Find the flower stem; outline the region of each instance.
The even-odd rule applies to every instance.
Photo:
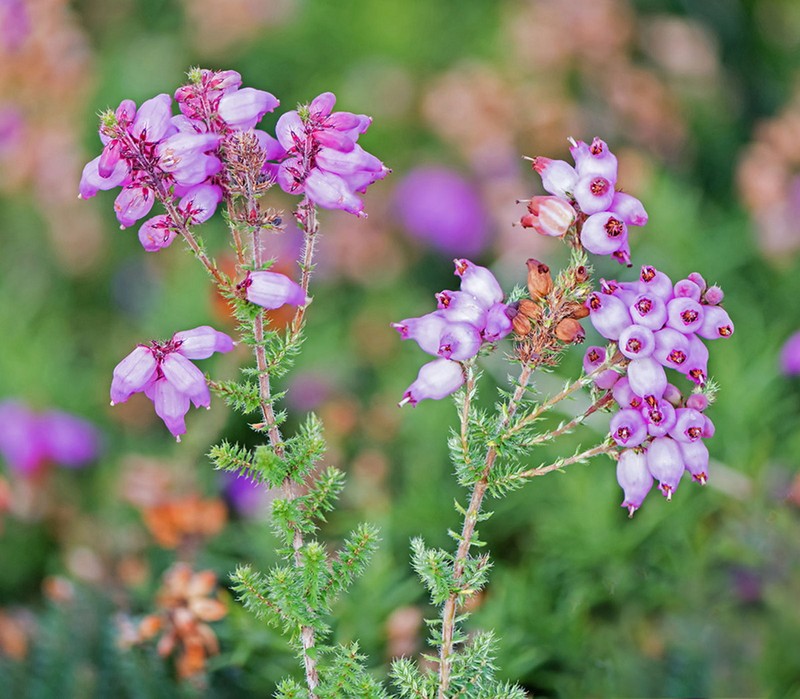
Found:
[[[258,312],[253,324],[253,334],[255,342],[254,350],[258,372],[259,389],[262,417],[267,430],[269,442],[276,456],[283,458],[285,454],[284,444],[273,406],[269,369],[264,344],[264,323],[266,312]],[[303,660],[309,699],[317,699],[316,689],[319,683],[319,678],[315,654],[315,631],[313,627],[302,625],[300,631],[300,638],[303,650]],[[298,527],[293,527],[292,534],[293,559],[296,569],[303,566],[301,551],[304,545],[302,533]],[[263,263],[260,229],[255,228],[252,237],[252,256],[254,265],[259,269]],[[292,477],[286,477],[280,486],[285,499],[291,502],[300,497]],[[250,200],[249,206],[257,206],[256,201]]]
[[[459,544],[454,561],[453,578],[456,583],[461,579],[468,559],[483,499],[488,488],[488,478],[497,456],[497,447],[491,444],[487,450],[482,473],[473,488],[468,507],[465,513]],[[447,692],[449,687],[452,661],[456,615],[460,591],[455,591],[449,596],[445,603],[442,614],[442,637],[439,662],[439,699],[447,699]],[[505,413],[499,427],[500,432],[505,431],[514,415],[527,388],[535,365],[525,364],[521,370],[516,389],[511,399],[507,403]],[[465,421],[469,408],[468,404],[472,391],[468,384],[465,396],[465,404],[462,410],[462,443],[466,443]]]

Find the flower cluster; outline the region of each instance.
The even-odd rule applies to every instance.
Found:
[[[595,380],[599,388],[610,390],[620,409],[610,420],[611,438],[624,449],[618,463],[618,479],[625,492],[624,506],[632,513],[640,506],[656,478],[664,495],[670,499],[685,469],[698,482],[705,483],[708,476],[708,451],[701,439],[714,435],[714,425],[703,412],[709,404],[708,398],[701,390],[707,382],[708,350],[702,340],[731,337],[734,327],[729,315],[720,305],[724,295],[718,286],[707,286],[700,274],[694,273],[674,284],[665,274],[650,266],[643,266],[638,282],[601,281],[601,291],[591,294],[586,302],[594,328],[604,337],[617,343],[619,354],[628,361],[625,377],[611,370],[601,371]],[[685,398],[679,388],[668,382],[667,367],[683,374],[699,388]],[[584,368],[591,372],[606,361],[605,350],[599,347],[589,347],[584,358]]]
[[[495,343],[510,333],[516,311],[503,302],[504,294],[497,280],[489,270],[464,259],[455,259],[455,274],[461,278],[460,292],[446,290],[436,294],[438,305],[437,310],[420,317],[411,318],[392,324],[403,339],[414,339],[424,351],[439,358],[426,364],[421,368],[417,378],[406,391],[400,404],[414,404],[426,398],[440,399],[455,392],[465,381],[460,363],[475,357],[484,345]]]
[[[333,93],[325,92],[314,98],[307,107],[283,114],[276,124],[276,134],[279,142],[286,152],[277,170],[277,180],[283,190],[291,194],[303,194],[324,208],[342,209],[359,216],[365,216],[362,202],[356,193],[364,193],[369,185],[386,176],[390,172],[378,158],[364,150],[356,141],[368,128],[372,121],[370,117],[346,112],[332,112],[336,99]]]
[[[333,93],[323,93],[307,106],[284,114],[277,123],[277,139],[266,132],[254,128],[264,115],[277,109],[280,101],[268,92],[242,86],[241,76],[233,70],[215,72],[200,69],[190,72],[190,83],[177,89],[175,97],[180,113],[172,115],[172,97],[162,93],[138,106],[132,100],[124,100],[115,111],[103,114],[99,135],[104,146],[102,153],[85,166],[80,184],[80,197],[92,197],[100,190],[122,188],[113,206],[122,228],[130,226],[149,214],[157,198],[168,210],[149,219],[139,228],[139,239],[146,250],[154,252],[170,245],[182,227],[208,221],[226,194],[227,176],[223,165],[225,146],[236,132],[247,131],[253,134],[260,150],[262,175],[265,180],[276,179],[286,192],[303,195],[324,208],[337,208],[363,216],[363,206],[356,194],[390,172],[380,161],[355,143],[359,135],[365,132],[372,121],[368,116],[332,111],[335,100]]]
[[[541,176],[544,189],[553,196],[533,197],[528,204],[529,213],[522,217],[520,222],[523,227],[529,227],[544,235],[553,236],[564,236],[578,219],[581,223],[580,242],[585,249],[593,254],[613,256],[619,263],[630,264],[630,249],[628,241],[628,226],[644,226],[647,222],[648,216],[641,202],[634,197],[616,189],[618,162],[604,141],[594,138],[591,144],[572,140],[570,150],[575,163],[574,167],[565,161],[541,157],[533,158],[533,169]]]
[[[208,326],[201,326],[193,329],[178,332],[167,342],[152,341],[149,345],[139,345],[115,367],[111,387],[111,405],[127,401],[133,393],[142,392],[154,403],[155,411],[178,441],[186,431],[185,418],[191,403],[198,407],[210,407],[210,392],[204,375],[191,361],[210,357],[215,352],[230,352],[234,345],[232,339],[227,335]]]
[[[34,475],[49,463],[70,468],[82,467],[96,459],[101,449],[101,440],[97,429],[86,420],[65,412],[54,410],[37,413],[21,402],[7,399],[0,404],[0,454],[12,470],[23,475]]]

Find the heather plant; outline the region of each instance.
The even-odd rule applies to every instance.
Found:
[[[533,479],[604,454],[616,462],[617,480],[623,491],[623,505],[632,517],[656,481],[662,494],[670,500],[685,472],[702,485],[708,480],[708,451],[702,440],[713,435],[714,425],[704,413],[717,390],[707,374],[708,351],[702,339],[730,338],[734,326],[721,304],[723,292],[695,273],[675,283],[652,266],[644,265],[638,279],[629,281],[601,280],[595,286],[587,253],[609,256],[631,267],[628,227],[646,225],[648,216],[640,201],[618,189],[616,158],[604,142],[596,138],[590,143],[571,141],[575,165],[539,156],[531,161],[549,195],[530,198],[519,224],[542,235],[561,238],[570,248],[569,265],[554,277],[545,262],[527,259],[527,288],[517,287],[506,295],[491,271],[462,258],[454,261],[461,289],[437,294],[437,310],[393,324],[403,339],[414,339],[423,351],[437,358],[425,364],[402,398],[401,405],[454,395],[461,423],[448,439],[450,454],[459,484],[470,492],[466,500],[455,504],[463,523],[459,531],[449,531],[456,544],[455,552],[427,546],[421,538],[412,541],[412,564],[441,614],[431,622],[431,645],[438,650],[433,673],[423,671],[409,659],[396,660],[392,675],[403,697],[523,697],[523,690],[496,680],[492,659],[496,642],[493,630],[469,635],[464,626],[470,602],[487,584],[491,561],[478,534],[478,524],[492,515],[484,506],[487,496],[497,499]],[[535,374],[557,366],[567,348],[586,339],[580,320],[586,317],[610,345],[586,348],[583,374],[549,397],[537,394]],[[614,411],[607,438],[550,462],[530,465],[535,449],[573,431],[598,410]],[[506,358],[518,369],[509,389],[501,389],[493,412],[480,408],[477,399],[481,374],[476,362],[508,335],[513,342]],[[593,395],[589,408],[553,427],[544,421],[559,404],[587,386]],[[677,373],[674,385],[666,369]]]
[[[213,381],[193,363],[235,349],[232,337],[207,325],[176,332],[169,340],[138,344],[114,369],[111,385],[112,407],[142,391],[153,403],[155,411],[178,442],[187,429],[186,416],[191,406],[209,408],[213,391],[244,417],[265,442],[253,449],[226,441],[210,449],[210,459],[217,469],[236,473],[280,494],[272,503],[272,521],[283,562],[265,573],[243,564],[232,575],[232,587],[240,601],[258,617],[283,628],[301,660],[305,677],[304,687],[289,678],[279,686],[279,697],[383,696],[381,688],[366,672],[356,645],[338,646],[331,641],[326,617],[333,601],[364,568],[377,542],[376,528],[361,524],[334,554],[316,540],[315,533],[343,486],[343,475],[336,467],[318,468],[326,447],[320,420],[311,414],[295,435],[284,435],[285,412],[275,406],[283,394],[274,388],[302,348],[318,230],[317,207],[341,209],[360,217],[365,216],[359,194],[389,170],[356,142],[371,124],[368,116],[334,110],[335,95],[326,92],[278,118],[275,137],[254,127],[280,104],[271,93],[243,86],[238,72],[193,69],[174,97],[179,113],[173,114],[173,97],[162,93],[138,106],[129,99],[101,116],[102,153],[85,167],[80,185],[81,198],[91,197],[99,191],[120,188],[113,207],[123,229],[149,216],[137,229],[140,242],[147,252],[161,251],[180,237],[201,263],[238,322],[239,341],[251,349],[256,366],[244,368],[241,380]],[[162,629],[159,652],[166,656],[175,650],[182,675],[202,671],[205,657],[218,647],[208,622],[222,617],[218,604],[205,596],[214,588],[207,571],[195,574],[187,567],[177,567],[165,577],[165,622],[146,617],[133,640],[149,639]],[[270,257],[270,239],[286,229],[283,214],[263,202],[276,183],[287,194],[300,197],[291,217],[305,238],[298,261],[300,282],[271,269],[277,260]],[[218,265],[197,228],[221,206],[230,231],[235,263],[232,273]],[[286,306],[296,309],[285,329],[271,322],[270,312]],[[150,216],[157,202],[164,212]]]

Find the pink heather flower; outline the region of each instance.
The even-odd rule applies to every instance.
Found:
[[[234,346],[230,337],[207,326],[201,326],[193,329],[177,333],[167,342],[151,341],[150,345],[139,345],[117,365],[114,371],[110,392],[112,405],[127,401],[133,393],[142,392],[153,401],[156,413],[179,442],[180,435],[186,433],[185,416],[192,402],[197,407],[210,407],[210,394],[204,375],[188,360],[205,358],[214,352],[229,352]]]
[[[268,92],[251,88],[243,88],[223,94],[219,101],[218,114],[229,126],[241,130],[246,130],[254,128],[264,115],[275,110],[280,104],[278,99]]]
[[[303,194],[323,208],[340,209],[364,217],[362,200],[356,195],[365,191],[369,185],[386,176],[389,170],[375,157],[356,144],[358,137],[367,130],[371,122],[370,117],[344,112],[331,113],[336,97],[331,93],[323,93],[302,110],[287,112],[280,117],[276,126],[277,139],[286,152],[286,157],[278,167],[277,180],[284,191],[291,194]]]
[[[581,210],[586,214],[595,214],[601,212],[608,211],[612,203],[615,191],[614,187],[615,183],[607,178],[600,175],[588,174],[577,181],[574,188],[573,195]]]
[[[613,213],[606,211],[591,215],[584,223],[581,232],[581,243],[590,253],[601,255],[609,255],[617,251],[627,240],[627,225]]]
[[[631,324],[631,316],[624,302],[615,296],[595,292],[588,297],[586,305],[590,312],[590,320],[597,331],[604,337],[611,340],[617,340],[622,332]]]
[[[454,260],[455,274],[461,278],[461,290],[473,296],[484,308],[488,308],[494,304],[502,301],[504,296],[501,286],[489,269],[479,266],[466,259],[458,258]]]
[[[496,342],[508,335],[511,331],[513,326],[509,308],[505,303],[496,303],[488,308],[486,319],[486,323],[481,331],[481,335],[484,341],[490,343]]]
[[[783,373],[791,376],[800,375],[800,331],[791,335],[782,347],[780,355],[780,366]]]
[[[612,394],[615,401],[623,408],[627,407],[640,408],[643,402],[642,397],[634,392],[627,377],[621,377],[614,385],[612,389]]]
[[[180,200],[178,208],[186,217],[189,224],[196,224],[204,222],[212,217],[223,197],[223,190],[217,185],[205,182],[192,187]]]
[[[673,405],[666,400],[662,399],[645,402],[641,409],[641,413],[645,420],[647,427],[648,434],[654,437],[662,437],[668,434],[675,424],[676,420],[676,411]]]
[[[31,18],[25,0],[1,0],[0,5],[0,47],[11,53],[17,51],[31,33]]]
[[[155,201],[155,196],[153,192],[149,187],[141,186],[131,186],[121,190],[114,203],[114,207],[117,218],[123,228],[130,226],[148,214],[152,208]]]
[[[638,296],[630,306],[629,311],[634,322],[655,331],[659,330],[663,327],[667,320],[667,313],[666,304],[659,296],[649,293],[645,293]]]
[[[621,446],[626,447],[632,447],[640,445],[647,436],[648,432],[647,426],[641,413],[635,409],[627,408],[619,411],[612,417],[610,425],[610,433],[615,442]]]
[[[398,185],[393,196],[394,207],[401,225],[411,236],[445,253],[479,254],[487,244],[491,227],[489,216],[481,201],[480,193],[474,185],[458,172],[441,167],[423,167],[411,171]]]
[[[555,196],[534,196],[528,204],[528,213],[521,218],[520,223],[523,227],[532,228],[539,234],[554,237],[561,237],[568,231],[576,219],[576,213],[574,207],[565,199]]]
[[[422,350],[429,354],[437,355],[441,344],[441,339],[449,324],[446,316],[440,310],[419,317],[409,318],[396,323],[392,323],[391,327],[398,331],[402,340],[411,339],[416,341]],[[456,320],[457,324],[463,321]]]
[[[171,245],[177,234],[175,230],[174,225],[167,215],[162,214],[153,217],[144,222],[139,229],[138,235],[140,242],[145,250],[149,252],[155,252]]]
[[[704,314],[703,307],[698,302],[686,297],[671,299],[667,304],[667,326],[675,329],[685,334],[691,334],[697,332],[703,326]]]
[[[470,323],[478,327],[484,327],[486,323],[487,309],[472,295],[464,291],[455,291],[445,290],[435,295],[438,309],[447,311],[447,318],[452,321],[462,321]]]
[[[611,202],[610,210],[624,221],[627,225],[638,226],[644,226],[648,221],[648,215],[639,199],[620,191],[616,191]]]
[[[646,453],[646,459],[647,467],[652,476],[659,481],[659,487],[666,498],[670,500],[679,483],[685,467],[682,455],[677,442],[669,437],[656,437],[651,442]]]
[[[693,442],[679,442],[678,445],[685,468],[692,476],[693,480],[703,485],[707,483],[709,472],[709,454],[708,449],[701,439]]]
[[[549,158],[539,156],[532,159],[532,168],[541,176],[544,189],[551,194],[561,197],[566,197],[572,194],[578,179],[578,174],[574,168],[564,161],[558,160],[553,160]]]
[[[648,265],[646,265],[641,268],[638,287],[641,294],[652,294],[662,299],[665,303],[671,299],[673,295],[673,285],[669,277],[665,274]]]
[[[178,132],[158,144],[156,151],[158,165],[163,171],[171,174],[177,184],[184,185],[194,185],[199,184],[211,176],[221,171],[222,164],[218,157],[212,153],[218,148],[221,141],[221,135],[211,133],[205,134]]]
[[[426,399],[438,400],[452,394],[462,386],[465,380],[461,366],[458,362],[442,358],[428,363],[422,366],[415,381],[408,388],[399,404],[401,406],[408,404],[414,406],[420,401]]]
[[[728,338],[733,334],[734,326],[727,312],[722,308],[718,306],[708,306],[703,306],[703,317],[701,326],[696,332],[702,337],[707,339]]]
[[[471,324],[464,322],[445,322],[440,338],[436,354],[446,359],[451,359],[457,361],[464,361],[473,357],[477,354],[483,341],[482,333]]]
[[[583,360],[583,369],[586,374],[592,373],[606,361],[607,354],[605,347],[595,346],[588,346],[585,352]],[[594,378],[594,382],[597,387],[603,390],[608,390],[612,388],[620,378],[620,375],[612,369],[606,369],[599,374]]]
[[[663,366],[675,369],[680,371],[689,357],[689,348],[690,342],[686,335],[672,328],[666,327],[654,333],[655,341],[655,348],[653,355]]]
[[[310,302],[301,286],[283,274],[269,271],[254,271],[248,273],[246,279],[239,285],[244,287],[246,297],[250,302],[270,310],[276,309],[286,304],[297,306],[301,306]]]
[[[635,449],[626,449],[620,453],[617,465],[617,480],[624,493],[624,499],[621,506],[628,509],[629,517],[633,516],[634,512],[639,508],[652,487],[653,477],[647,467],[647,461],[644,453]]]
[[[690,408],[679,408],[676,412],[676,419],[675,424],[670,431],[670,436],[677,441],[682,442],[694,442],[702,439],[705,428],[705,416],[698,411]]]
[[[701,302],[702,291],[698,285],[693,281],[689,279],[683,279],[675,284],[673,291],[676,298],[687,297],[697,302]]]
[[[570,139],[571,144],[570,152],[573,157],[578,175],[582,177],[588,175],[600,175],[615,183],[617,176],[618,162],[616,157],[609,149],[606,143],[595,136],[591,144]]]
[[[627,357],[631,359],[650,356],[657,347],[656,338],[653,332],[644,326],[636,325],[630,325],[621,332],[618,342],[620,351]]]
[[[667,381],[663,366],[657,361],[651,357],[632,359],[628,366],[627,375],[630,386],[634,393],[642,397],[652,396],[657,399],[662,397],[666,389]]]

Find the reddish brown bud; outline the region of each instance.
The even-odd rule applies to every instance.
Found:
[[[569,318],[579,319],[586,318],[589,314],[589,309],[585,305],[575,302],[571,302],[566,304],[566,308],[569,313]]]
[[[588,280],[589,274],[588,270],[583,264],[574,270],[574,278],[576,283],[579,284],[586,282]]]
[[[542,315],[542,309],[541,305],[530,299],[520,299],[518,309],[520,314],[525,316],[531,320],[539,320]]]
[[[521,337],[527,336],[532,331],[532,325],[530,319],[525,315],[519,312],[512,320],[512,326],[515,334]]]
[[[584,329],[578,321],[573,318],[565,318],[560,321],[556,327],[555,332],[556,337],[563,342],[568,343],[578,343],[583,342],[585,335]]]
[[[553,282],[549,267],[545,264],[532,258],[527,260],[528,272],[527,283],[530,295],[532,299],[537,299],[547,295],[553,290]]]

